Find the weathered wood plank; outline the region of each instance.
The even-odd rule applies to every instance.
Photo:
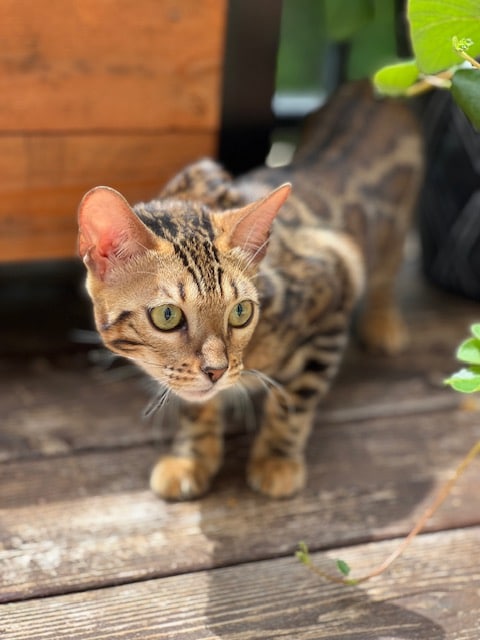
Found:
[[[66,3],[62,0],[37,0],[33,3],[22,0],[4,0],[0,6],[0,39],[2,46],[0,61],[0,130],[4,132],[49,131],[84,131],[198,129],[216,129],[218,125],[226,6],[226,0],[181,0],[140,0],[133,4],[124,0],[80,0]]]
[[[405,534],[480,433],[480,425],[468,413],[458,411],[414,417],[401,417],[317,428],[309,447],[309,485],[297,498],[286,501],[272,501],[256,495],[245,487],[244,472],[249,438],[230,438],[225,465],[210,494],[200,501],[184,504],[165,504],[147,491],[149,469],[158,453],[151,447],[0,464],[0,597],[1,601],[80,590],[288,554],[304,539],[315,549]],[[430,530],[479,524],[478,477],[473,471],[464,478],[449,503],[429,525]]]
[[[217,143],[216,131],[194,132],[173,132],[126,135],[122,133],[114,134],[0,136],[0,173],[2,180],[0,191],[0,262],[11,260],[69,257],[76,255],[76,239],[77,229],[76,212],[82,195],[90,188],[99,184],[106,184],[118,189],[132,202],[153,197],[159,189],[175,172],[188,163],[204,155],[214,155]]]
[[[110,379],[94,368],[87,368],[82,358],[72,358],[65,367],[57,364],[53,367],[46,361],[35,359],[26,364],[15,364],[12,360],[4,361],[0,385],[1,426],[0,435],[0,459],[6,460],[19,455],[49,455],[102,446],[122,446],[151,441],[153,436],[152,425],[142,419],[142,412],[148,401],[149,394],[142,386],[142,378],[137,378],[117,381]]]
[[[78,594],[4,605],[1,609],[0,631],[4,640],[40,640],[53,637],[82,639],[93,638],[155,639],[198,640],[217,638],[234,640],[294,638],[298,640],[338,640],[393,638],[405,640],[478,640],[480,629],[480,566],[471,559],[477,557],[480,540],[480,527],[460,531],[451,531],[421,536],[387,575],[359,588],[349,588],[323,583],[292,558],[268,561],[144,582]],[[315,556],[317,563],[340,556],[360,571],[376,565],[393,550],[396,540],[344,549]]]

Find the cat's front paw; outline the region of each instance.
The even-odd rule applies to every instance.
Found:
[[[300,459],[285,458],[273,456],[257,458],[251,460],[247,472],[247,476],[249,484],[253,489],[269,497],[276,498],[286,498],[292,496],[304,487],[306,478],[306,471],[304,462]]]
[[[212,474],[209,469],[197,459],[190,457],[186,457],[166,456],[158,461],[152,471],[150,479],[150,486],[153,492],[159,496],[167,500],[188,500],[196,498],[206,493],[209,488]]]

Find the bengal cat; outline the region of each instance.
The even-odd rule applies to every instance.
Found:
[[[158,461],[151,475],[151,489],[165,499],[189,499],[205,494],[223,459],[222,402],[238,386],[263,394],[261,422],[249,459],[247,476],[250,487],[274,498],[289,496],[303,488],[306,478],[304,450],[319,402],[328,391],[345,349],[353,310],[363,293],[366,302],[357,332],[368,347],[394,355],[405,345],[406,331],[393,299],[393,281],[402,256],[402,246],[422,175],[421,147],[415,120],[405,106],[396,102],[375,100],[367,83],[346,85],[321,109],[307,120],[303,139],[290,166],[276,169],[262,168],[234,180],[215,162],[206,158],[190,166],[171,180],[155,200],[130,206],[121,194],[108,187],[95,187],[84,196],[79,209],[79,251],[88,269],[87,288],[93,301],[96,325],[107,348],[134,361],[158,382],[166,396],[174,394],[181,402],[181,412],[171,453]]]

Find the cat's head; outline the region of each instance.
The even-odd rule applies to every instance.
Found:
[[[84,195],[79,210],[79,252],[88,270],[87,289],[93,301],[96,325],[106,346],[137,363],[154,378],[183,398],[192,401],[202,401],[237,382],[243,367],[243,352],[251,337],[259,318],[258,298],[254,280],[258,265],[265,254],[272,222],[290,192],[290,185],[284,185],[260,200],[239,209],[222,212],[211,211],[202,204],[177,200],[160,200],[131,207],[120,193],[108,187],[97,187]]]

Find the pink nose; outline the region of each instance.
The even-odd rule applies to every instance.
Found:
[[[206,367],[201,370],[208,376],[212,383],[216,383],[224,374],[227,370],[228,367],[218,367],[220,368],[212,367]]]

